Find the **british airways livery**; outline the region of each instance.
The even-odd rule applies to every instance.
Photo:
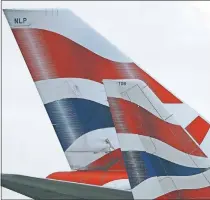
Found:
[[[180,125],[175,119],[164,107],[159,99],[144,81],[138,80],[129,80],[117,81],[105,80],[104,82],[113,119],[120,144],[129,179],[131,186],[134,199],[178,199],[209,198],[210,186],[209,188],[210,175],[209,160],[203,152],[190,136]]]
[[[12,174],[2,174],[2,186],[33,198],[44,199],[48,198],[61,199],[152,199],[158,198],[173,199],[210,198],[210,161],[200,146],[210,132],[210,124],[190,107],[177,98],[105,39],[70,11],[65,9],[51,10],[6,10],[4,12],[41,98],[72,171],[66,172],[56,172],[43,179]]]

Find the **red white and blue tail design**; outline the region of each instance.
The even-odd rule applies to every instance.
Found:
[[[193,137],[200,145],[209,131],[209,123],[202,118],[192,109],[177,98],[140,68],[105,39],[70,11],[63,9],[57,10],[4,10],[7,19],[40,95],[53,126],[70,165],[74,169],[79,169],[83,168],[87,169],[118,170],[124,171],[125,170],[118,141],[102,81],[104,79],[137,79],[141,80],[149,86],[166,108]]]
[[[138,80],[104,80],[104,83],[112,116],[118,137],[134,198],[135,199],[205,199],[210,199],[210,161],[187,131],[181,127],[174,117],[164,106],[158,97],[149,86],[145,82]]]
[[[69,10],[64,9],[54,10],[46,10],[3,10],[10,25],[16,40],[42,100],[71,168],[74,169],[97,170],[112,170],[125,171],[121,153],[118,142],[102,81],[103,77],[109,77],[110,73],[103,68],[107,67],[116,72],[115,68],[119,65],[129,62],[128,58],[122,55],[120,52]]]

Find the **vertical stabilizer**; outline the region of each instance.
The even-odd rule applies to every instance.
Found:
[[[154,92],[145,82],[138,80],[103,80],[112,116],[123,155],[134,199],[192,199],[194,198],[199,199],[210,198],[210,161],[191,136],[182,127],[168,111]]]
[[[114,67],[116,61],[123,62],[129,62],[129,59],[120,53],[117,49],[70,11],[65,9],[21,10],[6,10],[4,12],[35,84],[47,112],[69,163],[72,169],[99,170],[124,170],[122,157],[112,119],[101,78],[98,72],[108,64],[108,66]]]
[[[70,11],[65,9],[21,10],[5,10],[4,12],[17,42],[42,100],[56,133],[70,165],[74,169],[103,169],[124,170],[121,153],[109,107],[102,82],[103,79],[138,79],[146,83],[167,109],[192,136],[200,145],[209,131],[209,123],[203,119],[192,109],[177,98],[145,72],[99,34]],[[197,128],[202,126],[202,130]]]

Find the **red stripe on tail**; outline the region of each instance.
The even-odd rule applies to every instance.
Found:
[[[138,134],[152,137],[164,142],[173,147],[183,152],[193,155],[206,157],[202,151],[184,130],[181,126],[175,125],[162,120],[154,115],[143,108],[135,104],[125,100],[116,98],[109,97],[108,99],[113,119],[117,133],[127,133]]]
[[[190,190],[190,189],[174,191],[157,198],[157,200],[168,199],[182,199],[184,200],[189,199],[187,200],[191,199],[195,199],[193,200],[200,199],[210,199],[210,187],[208,187],[204,188],[194,189]]]
[[[26,29],[22,28],[20,29],[13,29],[13,32],[34,81],[57,78],[64,78],[68,77],[89,79],[95,81],[100,82],[104,79],[128,79],[132,78],[140,79],[147,83],[151,89],[152,89],[162,102],[167,103],[180,103],[182,102],[173,95],[157,82],[141,69],[133,63],[121,63],[108,60],[98,55],[78,44],[63,36],[49,31],[38,29]]]
[[[199,144],[201,144],[209,130],[210,126],[209,123],[204,120],[204,119],[199,116],[189,124],[186,128],[186,129]]]
[[[88,165],[88,169],[94,169],[102,167],[101,168],[107,167],[107,171],[124,171],[126,173],[125,165],[124,164],[123,157],[122,153],[120,149],[117,149],[107,154],[95,161]]]

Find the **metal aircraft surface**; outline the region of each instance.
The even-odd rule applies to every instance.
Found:
[[[195,111],[172,94],[123,54],[116,48],[69,10],[62,9],[48,11],[50,10],[4,10],[4,12],[36,86],[72,171],[68,172],[56,172],[43,179],[12,174],[2,174],[2,186],[33,198],[44,199],[48,198],[61,199],[129,199],[182,198],[186,199],[197,198],[210,198],[210,176],[209,171],[210,161],[199,146],[205,138],[209,131],[209,123],[205,120]]]

